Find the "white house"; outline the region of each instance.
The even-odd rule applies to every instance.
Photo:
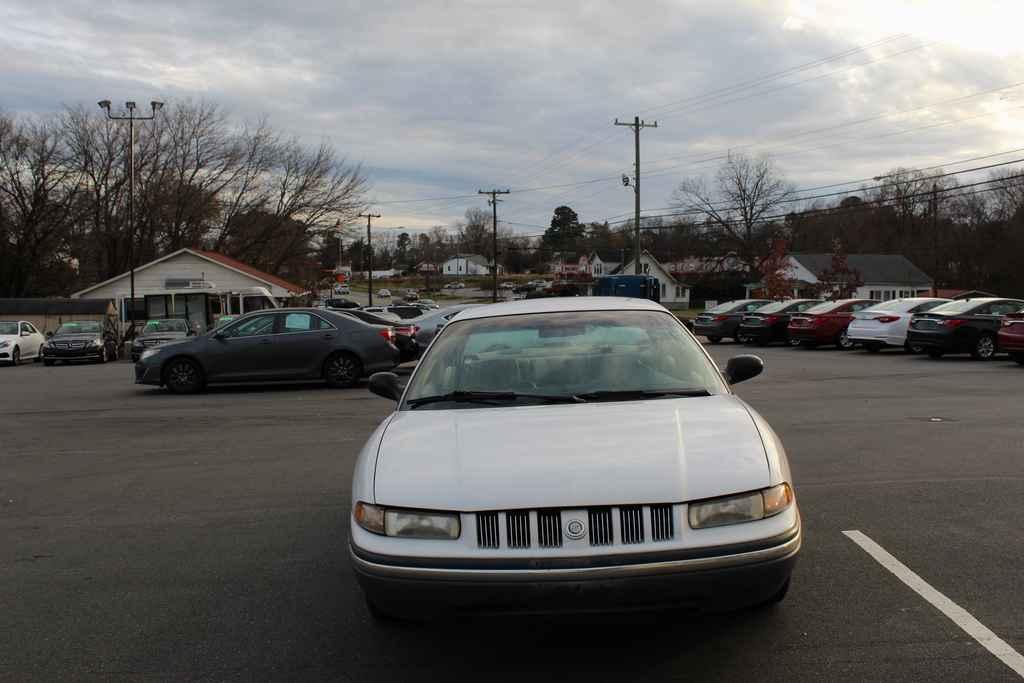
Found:
[[[184,317],[197,323],[205,329],[221,314],[233,314],[274,305],[306,291],[303,287],[216,252],[185,248],[136,267],[134,272],[135,290],[135,319],[171,317]],[[131,274],[126,272],[72,294],[72,298],[96,298],[116,301],[123,322],[129,320],[129,303],[131,296]]]
[[[655,258],[647,250],[643,250],[640,261],[642,273],[654,276],[660,284],[660,303],[675,308],[689,308],[690,290],[687,285],[679,281]],[[630,259],[616,270],[615,274],[632,275],[635,271],[634,261]]]
[[[847,267],[858,274],[862,284],[851,294],[851,298],[870,298],[884,301],[899,298],[931,295],[933,284],[932,279],[904,256],[896,254],[848,254],[846,261]],[[820,285],[820,276],[831,268],[833,255],[793,253],[786,256],[786,264],[784,268],[787,278],[793,282],[793,295],[797,296]],[[761,287],[760,283],[746,285],[748,294]]]
[[[458,254],[445,261],[442,267],[442,273],[447,276],[452,276],[456,277],[463,276],[487,275],[491,274],[491,268],[490,261],[481,255],[475,254],[458,255]],[[498,268],[498,275],[503,274],[503,268],[499,263]]]

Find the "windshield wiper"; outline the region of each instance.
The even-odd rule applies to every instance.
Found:
[[[457,390],[443,394],[421,397],[408,400],[407,405],[413,408],[428,404],[441,402],[497,404],[513,402],[523,399],[538,400],[545,403],[581,403],[585,402],[582,398],[572,395],[557,395],[522,393],[507,391],[477,391]]]
[[[668,389],[647,390],[643,389],[611,390],[601,390],[577,394],[577,397],[586,401],[596,401],[639,400],[668,397],[704,397],[712,395],[708,390],[701,388],[672,388]]]

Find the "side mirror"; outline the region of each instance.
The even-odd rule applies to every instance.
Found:
[[[48,331],[45,333],[45,337],[48,339],[49,339],[54,336],[52,331]]]
[[[751,355],[739,355],[728,360],[724,373],[726,378],[730,385],[739,383],[757,376],[762,373],[764,366],[762,359],[757,356]]]
[[[226,338],[226,336],[223,331],[217,331],[212,335],[215,340],[222,341]]]
[[[31,333],[26,331],[22,331],[20,334],[21,337],[26,337],[31,336]]]
[[[370,376],[368,383],[368,389],[373,393],[379,396],[396,401],[400,399],[403,388],[397,375],[391,372],[377,372]]]

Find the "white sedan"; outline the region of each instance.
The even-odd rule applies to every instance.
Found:
[[[910,321],[914,314],[922,313],[950,301],[950,299],[923,297],[890,300],[855,313],[847,329],[847,337],[855,344],[861,345],[870,352],[876,352],[886,347],[900,347],[909,352],[919,353],[921,349],[911,349],[907,343],[907,335]]]
[[[37,362],[41,357],[40,349],[45,342],[44,336],[28,321],[0,321],[0,362],[16,365],[22,361],[31,359]]]
[[[404,387],[392,372],[371,376],[370,390],[398,404],[371,436],[358,458],[353,476],[350,557],[372,613],[381,618],[499,610],[572,611],[659,608],[701,605],[724,608],[779,602],[785,596],[803,536],[787,458],[780,440],[761,416],[732,392],[730,385],[760,374],[763,364],[754,356],[735,356],[722,372],[677,318],[655,302],[623,298],[584,297],[528,300],[465,309],[446,324]]]

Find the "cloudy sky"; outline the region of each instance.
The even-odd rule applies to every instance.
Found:
[[[5,0],[0,6],[0,108],[15,113],[47,113],[72,103],[187,98],[220,103],[239,120],[267,115],[274,125],[312,144],[326,138],[367,172],[382,225],[419,228],[452,222],[471,206],[487,207],[477,188],[512,188],[500,212],[518,232],[537,234],[558,204],[570,204],[585,221],[619,217],[632,210],[633,195],[618,179],[633,170],[633,133],[611,121],[637,114],[660,125],[642,132],[643,205],[654,212],[670,203],[672,189],[685,177],[713,173],[719,157],[731,150],[771,156],[788,179],[801,188],[872,177],[896,166],[967,168],[952,162],[1024,147],[1024,3],[991,1],[807,0],[474,1],[392,0],[177,0],[173,2],[70,0]]]

